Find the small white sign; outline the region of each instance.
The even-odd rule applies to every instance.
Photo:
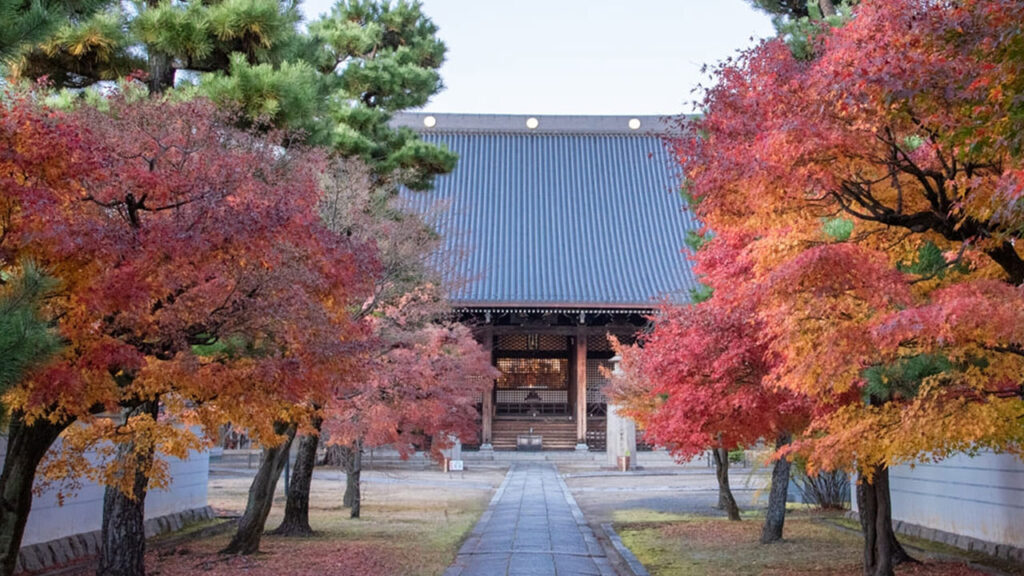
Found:
[[[464,464],[463,460],[449,460],[448,465],[449,471],[464,471]]]

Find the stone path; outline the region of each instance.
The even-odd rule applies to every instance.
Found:
[[[615,572],[565,484],[551,463],[517,463],[512,466],[484,514],[459,552],[455,561],[446,572],[444,576],[542,576],[546,575],[615,576]]]

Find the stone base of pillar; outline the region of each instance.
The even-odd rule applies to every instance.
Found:
[[[485,443],[480,445],[478,451],[480,452],[493,453],[493,448],[492,444],[488,443]]]
[[[589,450],[589,446],[585,443],[578,443],[575,447],[575,451],[580,452],[588,452]]]

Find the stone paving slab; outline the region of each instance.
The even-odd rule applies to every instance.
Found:
[[[616,576],[615,572],[567,487],[551,463],[515,463],[510,469],[487,509],[460,550],[455,561],[445,572],[445,576]]]

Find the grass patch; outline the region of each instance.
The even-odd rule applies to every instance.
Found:
[[[984,553],[968,551],[943,543],[907,535],[897,534],[898,539],[908,550],[911,555],[915,555],[916,549],[928,554],[940,557],[948,557],[965,558],[974,563],[994,568],[1006,574],[1016,576],[1024,576],[1024,566],[1014,562],[993,557]],[[828,521],[851,530],[860,532],[861,528],[858,522],[845,517],[837,517]]]
[[[617,524],[640,523],[659,523],[679,521],[687,521],[701,518],[691,514],[676,514],[647,509],[626,509],[624,510],[615,510],[612,515],[613,522]]]
[[[173,541],[188,537],[217,527],[227,521],[217,518],[212,519],[190,523],[180,530],[161,534],[148,540],[156,545],[166,541]]]
[[[759,545],[762,517],[746,517],[742,522],[731,522],[723,518],[693,517],[669,521],[617,522],[615,526],[623,541],[653,576],[727,576],[845,575],[857,576],[862,573],[862,540],[859,534],[839,529],[824,522],[819,514],[803,512],[789,515],[786,520],[784,541],[769,545]],[[928,561],[923,565],[897,568],[897,573],[904,576],[930,574],[938,576],[964,576],[984,573],[971,570],[961,563]]]
[[[459,547],[486,508],[495,487],[500,483],[505,471],[481,472],[473,480],[482,480],[474,487],[456,485],[438,487],[450,478],[434,470],[387,476],[391,482],[364,483],[361,519],[349,519],[349,510],[340,506],[345,483],[336,481],[314,481],[310,510],[310,523],[316,534],[306,539],[264,535],[260,554],[244,557],[219,555],[219,550],[226,546],[234,531],[178,544],[162,550],[155,550],[147,556],[147,573],[165,576],[245,574],[249,576],[314,576],[338,574],[424,576],[441,574],[454,559]],[[249,479],[218,479],[211,482],[210,502],[223,513],[239,514],[244,510]],[[279,493],[265,528],[273,530],[281,521],[284,505],[283,493]]]
[[[391,550],[395,557],[403,560],[396,574],[426,575],[442,573],[452,561],[460,545],[486,508],[489,495],[467,502],[453,501],[447,498],[435,503],[394,503],[364,504],[363,518],[350,520],[347,509],[329,514],[311,514],[311,524],[321,539],[369,543],[383,549]]]

